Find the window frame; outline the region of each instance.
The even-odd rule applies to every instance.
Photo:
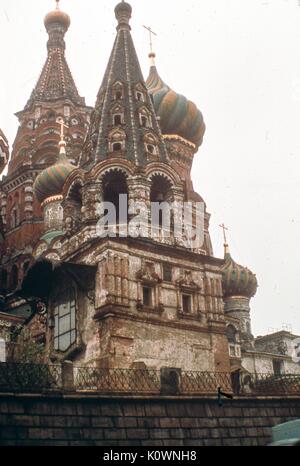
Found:
[[[67,352],[77,341],[77,297],[75,285],[71,284],[71,285],[61,292],[55,296],[53,307],[54,327],[53,342],[55,351],[63,353]],[[69,335],[69,343],[66,347],[60,343],[65,336]],[[64,308],[68,303],[68,311],[64,312],[62,308],[63,315],[60,315],[61,310],[60,307]],[[69,325],[66,330],[64,329],[65,323],[67,317],[69,317]],[[67,294],[69,293],[68,297],[65,302],[62,297]],[[63,328],[61,330],[60,324]]]

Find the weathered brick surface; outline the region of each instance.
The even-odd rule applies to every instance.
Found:
[[[267,399],[237,399],[225,401],[223,406],[219,407],[216,399],[109,399],[81,397],[14,396],[0,396],[0,445],[49,446],[85,445],[98,446],[188,446],[252,446],[265,445],[270,442],[271,427],[279,423],[298,418],[300,414],[300,400],[290,399],[277,400]]]

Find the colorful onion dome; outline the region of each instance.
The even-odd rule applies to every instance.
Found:
[[[58,4],[59,4],[59,0],[58,0],[56,9],[50,12],[45,16],[44,23],[47,30],[49,29],[47,28],[53,24],[54,24],[58,23],[62,25],[67,32],[71,22],[68,14],[60,10]]]
[[[33,187],[35,195],[41,203],[50,197],[62,194],[63,187],[66,180],[69,175],[76,167],[70,163],[66,156],[65,149],[65,142],[61,140],[60,145],[61,148],[57,163],[47,168],[40,173],[36,179]]]
[[[225,255],[224,257],[225,263],[222,269],[222,284],[224,296],[225,297],[241,296],[250,298],[254,296],[256,293],[258,285],[256,277],[254,273],[247,268],[240,265],[235,262],[232,258],[229,252],[227,244],[225,247]]]
[[[185,97],[173,91],[168,85],[163,82],[158,73],[156,66],[152,63],[149,76],[146,82],[149,92],[153,96],[155,112],[160,119],[160,125],[163,134],[175,134],[195,144],[198,148],[202,143],[205,130],[205,124],[201,113],[193,102],[190,101]],[[149,56],[154,63],[155,54],[151,53]]]

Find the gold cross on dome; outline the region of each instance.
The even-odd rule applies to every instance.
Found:
[[[150,52],[153,53],[153,48],[152,35],[158,36],[157,35],[150,27],[144,26],[143,27],[149,32],[150,42]]]
[[[221,226],[219,227],[223,229],[224,243],[224,244],[228,244],[227,243],[226,231],[228,231],[228,229],[224,224],[223,222],[223,224],[218,226]]]
[[[59,4],[60,0],[55,0],[56,2],[56,9],[59,9]]]

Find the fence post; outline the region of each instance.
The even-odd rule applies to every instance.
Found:
[[[169,368],[163,367],[165,368],[161,368],[160,378],[161,386],[161,394],[166,395],[177,395],[180,393],[181,389],[181,369],[179,368]]]
[[[71,361],[63,361],[62,366],[62,385],[64,390],[74,390],[74,371],[73,362]]]

